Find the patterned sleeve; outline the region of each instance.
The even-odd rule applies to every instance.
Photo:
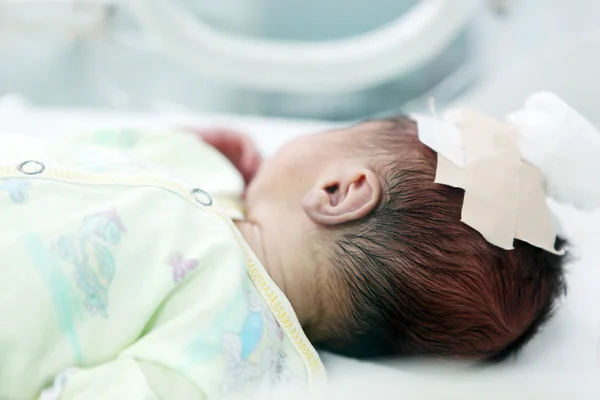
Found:
[[[83,133],[72,137],[74,144],[99,146],[115,150],[155,169],[160,169],[172,176],[185,181],[193,185],[202,187],[216,196],[240,196],[244,188],[243,178],[237,170],[221,153],[189,133],[176,132],[117,130],[109,130]]]

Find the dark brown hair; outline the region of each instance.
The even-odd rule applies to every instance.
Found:
[[[516,352],[533,337],[542,324],[550,318],[555,303],[565,290],[563,267],[564,258],[516,240],[514,250],[507,251],[490,244],[475,230],[460,222],[464,191],[434,183],[437,155],[418,140],[416,123],[407,118],[397,118],[378,122],[375,130],[364,129],[365,145],[373,152],[373,159],[387,159],[379,168],[384,184],[384,194],[381,203],[369,217],[343,229],[331,255],[334,267],[332,282],[344,288],[343,321],[336,321],[347,329],[332,336],[326,336],[317,344],[332,351],[354,357],[373,357],[395,355],[444,357],[460,359],[499,361]],[[566,242],[557,238],[557,247],[562,248]]]

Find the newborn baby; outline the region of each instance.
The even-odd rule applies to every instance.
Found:
[[[565,289],[562,267],[564,256],[553,254],[516,240],[514,251],[506,251],[487,242],[478,232],[460,221],[464,190],[434,183],[437,155],[418,140],[416,122],[406,117],[364,122],[352,127],[301,137],[288,143],[272,158],[263,163],[248,188],[246,198],[247,218],[238,226],[277,284],[286,294],[311,342],[321,348],[352,357],[407,356],[445,357],[464,360],[499,361],[518,351],[550,316],[555,302]],[[247,140],[231,132],[201,133],[230,156],[247,177],[252,177],[257,158]],[[564,240],[556,239],[556,248],[563,248]]]
[[[556,301],[564,291],[563,257],[516,239],[513,251],[491,245],[479,232],[460,221],[464,190],[435,183],[437,154],[419,141],[417,122],[405,117],[366,121],[352,127],[299,137],[263,163],[246,136],[229,131],[202,131],[195,134],[152,134],[128,131],[85,134],[57,147],[20,138],[2,138],[0,174],[3,228],[0,246],[2,297],[0,301],[0,398],[30,398],[46,387],[45,398],[181,398],[246,397],[276,384],[299,386],[320,382],[325,374],[313,346],[352,357],[408,356],[496,362],[516,353],[550,317]],[[556,238],[556,248],[560,250],[565,241]]]

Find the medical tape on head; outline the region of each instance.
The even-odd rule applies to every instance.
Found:
[[[465,193],[462,209],[461,221],[477,231],[489,242],[501,248],[509,250],[514,248],[514,239],[519,239],[537,247],[556,254],[563,254],[555,249],[556,230],[551,213],[547,205],[543,176],[539,170],[522,159],[518,145],[518,133],[514,127],[502,123],[492,118],[468,109],[461,109],[453,113],[451,118],[453,123],[428,119],[419,119],[419,137],[425,138],[424,143],[438,153],[438,161],[435,182],[441,184],[464,189]],[[443,137],[448,135],[454,138]]]

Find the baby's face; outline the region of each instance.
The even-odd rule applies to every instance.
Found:
[[[248,188],[246,200],[250,207],[258,205],[267,201],[281,203],[291,206],[297,205],[309,188],[313,186],[320,172],[330,161],[341,153],[340,149],[346,137],[350,136],[350,132],[342,130],[336,130],[319,133],[304,135],[296,138],[282,146],[273,157],[264,160],[255,177]]]
[[[299,205],[307,191],[319,183],[319,179],[328,176],[328,172],[339,167],[340,163],[353,164],[358,160],[357,154],[349,150],[358,137],[364,137],[369,134],[369,130],[375,130],[381,122],[373,121],[348,128],[332,130],[298,137],[288,142],[272,157],[263,162],[257,174],[249,186],[246,200],[250,208],[258,206],[262,203],[269,202],[275,202],[292,207]]]
[[[329,164],[341,154],[340,148],[344,139],[348,134],[344,131],[331,131],[298,137],[285,145],[271,158],[264,161],[247,189],[246,196],[247,218],[260,227],[267,260],[263,261],[271,277],[288,298],[303,324],[314,307],[313,299],[316,295],[315,279],[317,272],[318,262],[312,258],[311,242],[313,237],[314,226],[304,211],[302,205],[304,196],[313,187]]]
[[[327,257],[328,243],[333,244],[336,228],[346,223],[366,216],[378,203],[381,190],[379,179],[369,168],[363,156],[352,152],[349,145],[356,142],[356,136],[366,134],[362,126],[302,136],[286,144],[270,159],[264,162],[248,188],[246,196],[247,219],[260,227],[266,260],[265,265],[276,284],[284,291],[302,322],[314,312],[317,293],[328,273]]]

